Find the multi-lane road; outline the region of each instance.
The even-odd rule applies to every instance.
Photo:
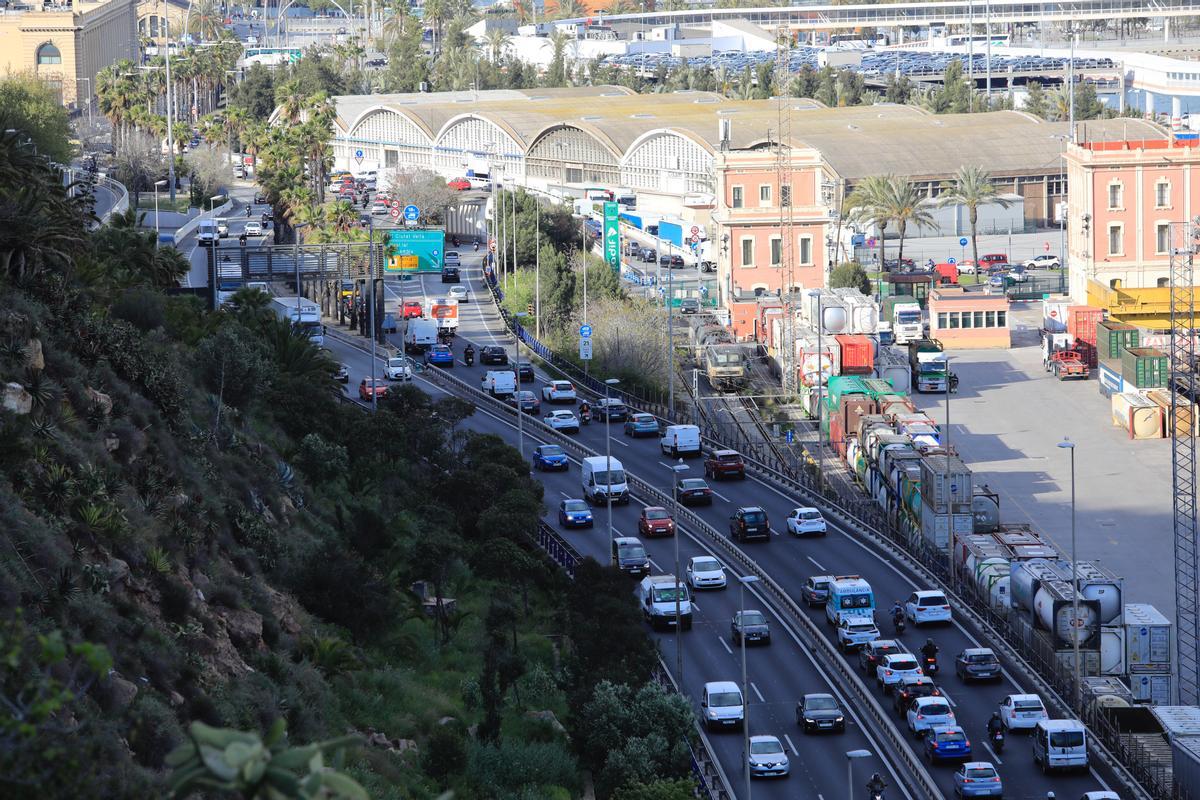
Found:
[[[805,737],[794,722],[795,703],[804,692],[839,691],[819,657],[807,651],[778,618],[773,618],[773,644],[748,652],[750,732],[777,734],[789,749],[794,773],[787,780],[755,785],[755,795],[830,798],[859,796],[871,770],[881,770],[890,784],[897,781],[877,759],[856,765],[854,794],[846,792],[846,751],[861,747],[878,753],[870,731],[852,717],[845,736]],[[892,638],[886,612],[893,602],[927,586],[917,585],[904,567],[832,522],[827,538],[795,540],[786,535],[783,520],[790,509],[802,504],[797,497],[750,476],[744,481],[715,483],[714,505],[697,511],[704,521],[720,532],[726,529],[728,517],[739,505],[759,505],[768,511],[774,534],[767,543],[741,545],[743,551],[797,599],[803,579],[812,574],[861,574],[873,586],[885,637]],[[907,631],[899,638],[913,653],[931,636],[940,647],[943,672],[938,679],[973,744],[973,758],[994,762],[1004,778],[1006,798],[1045,798],[1051,790],[1061,799],[1108,787],[1113,777],[1093,770],[1071,775],[1042,776],[1034,769],[1029,740],[1015,735],[1001,754],[991,752],[984,735],[987,718],[1004,696],[1031,688],[1023,676],[1006,673],[1000,684],[964,685],[953,676],[952,659],[963,648],[984,644],[964,625],[951,626]],[[732,588],[698,595],[694,630],[681,634],[684,668],[682,687],[696,703],[704,681],[741,679],[740,654],[731,644],[728,621],[738,606],[738,593],[731,569]],[[512,338],[507,335],[480,276],[477,255],[464,258],[464,274],[470,279],[471,301],[460,308],[460,334],[454,346],[459,359],[453,369],[456,376],[477,386],[484,368],[462,363],[460,350],[469,341],[477,345],[504,344],[514,356]],[[669,491],[673,476],[654,439],[630,440],[614,424],[610,449],[630,473]],[[582,496],[577,464],[565,473],[539,474],[546,488],[547,522],[557,526],[555,509],[560,498]],[[596,510],[596,528],[564,534],[582,554],[608,560],[608,521],[604,508]],[[371,368],[360,338],[349,342],[331,336],[327,346],[351,368],[350,394]],[[735,734],[713,734],[714,749],[736,789],[741,786],[742,738]],[[483,406],[470,422],[477,430],[498,434],[516,445],[517,433],[511,418],[494,415]],[[435,295],[445,290],[436,275],[404,283],[389,284],[389,305],[403,294],[407,297]],[[674,572],[673,540],[646,541],[656,572]],[[620,535],[635,535],[640,504],[613,509],[613,530]],[[605,453],[605,426],[594,422],[572,438],[599,455]],[[681,561],[706,551],[703,537],[683,536],[679,542]],[[930,769],[945,796],[953,796],[952,766],[937,766]],[[675,666],[675,634],[657,636],[667,665]],[[525,454],[545,440],[534,425],[526,425],[522,444]],[[808,612],[826,637],[833,634],[819,609]],[[443,391],[419,375],[418,385],[433,392]],[[700,477],[703,465],[693,459],[690,474]],[[540,372],[534,390],[538,395],[548,376]],[[746,604],[771,612],[757,596]],[[891,698],[878,697],[886,709]]]

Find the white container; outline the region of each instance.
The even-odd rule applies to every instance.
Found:
[[[1171,674],[1136,674],[1129,677],[1131,693],[1137,701],[1150,703],[1154,705],[1169,705],[1172,701],[1173,682]]]
[[[944,551],[948,546],[951,535],[959,536],[971,533],[973,529],[973,514],[938,514],[926,504],[922,504],[921,515],[922,537],[930,544]]]
[[[1053,333],[1063,332],[1067,330],[1068,315],[1067,310],[1071,304],[1071,299],[1059,296],[1042,300],[1043,329]]]
[[[1124,611],[1126,661],[1130,673],[1147,672],[1170,672],[1172,660],[1172,623],[1153,606],[1148,604],[1125,604]]]
[[[1120,625],[1103,625],[1100,631],[1100,674],[1113,676],[1126,674],[1126,660],[1125,627]]]
[[[1193,706],[1180,706],[1163,704],[1150,710],[1163,727],[1165,732],[1172,738],[1189,738],[1200,737],[1200,708]]]
[[[829,377],[840,375],[840,344],[831,336],[818,337],[813,331],[806,330],[802,336],[798,335],[796,341],[796,364],[801,383],[809,386],[826,383]]]
[[[1178,797],[1193,798],[1200,797],[1200,740],[1192,737],[1173,738],[1170,743],[1172,751],[1172,781]]]

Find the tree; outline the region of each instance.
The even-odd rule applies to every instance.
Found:
[[[632,783],[624,785],[613,794],[612,800],[690,800],[695,797],[696,784],[693,778],[679,778],[674,780],[668,779],[662,779],[647,783]]]
[[[1049,114],[1049,106],[1045,91],[1040,82],[1035,81],[1027,83],[1027,96],[1022,110],[1028,113],[1046,120]]]
[[[999,195],[988,171],[979,165],[963,165],[958,170],[952,183],[944,183],[939,200],[939,205],[963,205],[968,211],[972,251],[974,264],[979,265],[977,241],[977,230],[978,210],[980,205],[993,204],[1005,209],[1012,205],[1013,200]]]
[[[140,205],[140,193],[153,190],[155,182],[165,176],[167,166],[158,141],[150,134],[134,131],[126,135],[121,149],[117,151],[114,161],[115,172],[120,180],[133,194],[133,205],[135,209]]]
[[[66,110],[55,94],[46,83],[29,75],[10,75],[0,79],[0,130],[14,129],[22,132],[31,139],[38,152],[60,163],[69,163],[73,154],[69,141],[72,137],[70,121]]]
[[[210,144],[190,150],[184,158],[189,170],[193,185],[196,189],[200,198],[213,197],[228,182],[230,171],[228,155]]]
[[[912,224],[919,228],[931,227],[934,223],[933,218],[926,204],[927,196],[922,193],[915,184],[902,177],[892,176],[889,182],[888,191],[885,197],[884,213],[895,223],[899,236],[898,261],[902,262],[904,241],[908,226]]]
[[[862,265],[856,262],[843,262],[832,270],[829,284],[831,288],[839,288],[843,287],[856,288],[865,295],[869,295],[871,291],[870,279]]]
[[[243,109],[249,120],[265,122],[276,107],[276,102],[274,73],[262,64],[254,64],[245,74],[244,78],[233,86],[229,100],[231,108]]]
[[[877,229],[879,242],[878,266],[882,271],[885,251],[884,246],[886,229],[891,220],[887,208],[889,189],[894,176],[888,175],[871,175],[862,180],[854,189],[846,201],[851,219],[857,222],[874,225]]]
[[[549,42],[552,49],[552,57],[545,75],[545,85],[551,87],[561,87],[567,85],[567,75],[569,71],[569,66],[567,58],[567,48],[573,44],[573,38],[565,32],[556,28],[550,33]],[[560,0],[560,11],[563,4]]]
[[[216,333],[200,343],[196,353],[201,378],[206,388],[216,396],[219,404],[242,408],[256,396],[261,384],[273,370],[268,360],[265,348],[255,334],[238,324],[227,324],[219,329]],[[219,425],[220,413],[218,409],[216,421]]]
[[[451,208],[456,208],[461,201],[459,193],[447,186],[445,178],[427,169],[415,168],[406,170],[397,170],[389,183],[388,189],[394,197],[399,197],[403,203],[417,205],[421,210],[421,224],[438,225],[444,220],[446,211]]]

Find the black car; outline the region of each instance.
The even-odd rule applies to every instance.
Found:
[[[610,422],[624,422],[628,417],[629,411],[624,402],[616,398],[603,398],[598,400],[595,406],[595,415],[597,420],[603,419]]]
[[[458,267],[454,266],[444,266],[441,275],[441,283],[460,283],[460,272]]]
[[[894,690],[894,708],[898,714],[904,715],[912,701],[918,697],[940,695],[940,691],[936,686],[932,678],[924,675],[920,676],[905,676]]]
[[[804,695],[796,705],[796,721],[806,734],[827,731],[841,733],[845,732],[845,717],[836,699],[831,694],[816,693]]]
[[[658,255],[656,251],[652,249],[646,248],[641,251],[640,257],[643,262],[652,263],[658,259]]]
[[[681,314],[690,315],[698,314],[700,310],[700,304],[698,300],[694,298],[685,298],[680,300],[679,310]]]
[[[518,381],[522,383],[527,382],[532,382],[536,379],[532,365],[528,362],[519,362],[516,369]]]
[[[254,195],[253,202],[256,204],[263,204],[267,203],[267,198],[265,194],[261,192],[259,192]]]
[[[998,680],[1002,678],[1002,671],[1000,662],[994,653],[990,648],[968,648],[957,655],[955,659],[955,673],[964,683],[973,680]]]
[[[752,539],[762,539],[769,540],[771,534],[767,515],[764,509],[757,507],[739,507],[729,519],[729,525],[730,537],[736,541],[746,541]]]
[[[713,493],[705,480],[697,478],[685,478],[678,481],[676,491],[679,503],[686,506],[697,505],[712,505],[713,499]]]
[[[859,666],[867,675],[874,676],[876,667],[881,659],[886,655],[905,652],[895,640],[880,639],[871,642],[859,649]]]
[[[479,352],[479,361],[481,365],[507,365],[509,362],[507,352],[502,346],[483,346]]]
[[[670,266],[672,269],[677,268],[683,268],[685,265],[684,258],[680,255],[676,254],[670,256]]]
[[[757,610],[736,611],[731,621],[731,636],[735,645],[741,645],[743,636],[747,645],[754,642],[766,645],[770,644],[770,628],[764,613]]]

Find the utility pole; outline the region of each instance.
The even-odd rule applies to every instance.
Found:
[[[166,85],[166,110],[167,140],[169,153],[168,166],[169,195],[173,208],[176,198],[175,154],[174,147],[172,117],[172,85],[170,61],[170,46],[171,42],[170,35],[169,18],[166,12],[166,4],[164,0],[164,14],[163,18],[167,33],[164,49]]]
[[[785,394],[793,396],[797,394],[796,325],[793,289],[795,284],[794,265],[795,228],[790,185],[793,174],[792,165],[791,122],[792,114],[790,58],[792,44],[790,30],[784,26],[778,31],[775,71],[778,95],[776,143],[776,171],[780,229],[780,296],[784,311],[784,349],[782,386]],[[774,253],[769,253],[772,262]]]

